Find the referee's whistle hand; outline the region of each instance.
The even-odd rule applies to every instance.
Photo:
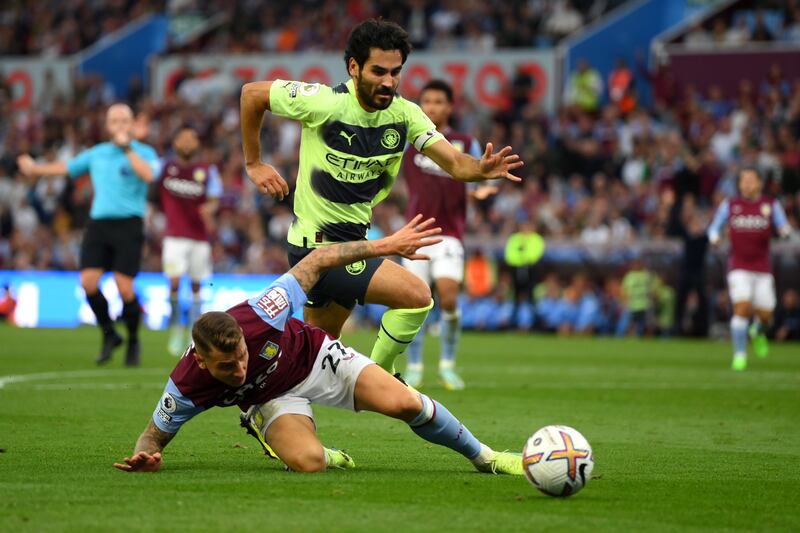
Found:
[[[278,200],[283,200],[283,198],[289,194],[289,188],[287,182],[280,175],[274,167],[262,162],[247,165],[246,169],[249,176],[252,181],[262,193],[267,194]]]

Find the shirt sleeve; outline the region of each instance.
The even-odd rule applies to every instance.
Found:
[[[482,157],[482,151],[479,143],[476,138],[472,138],[469,144],[467,153],[478,160]],[[467,191],[470,193],[475,193],[485,183],[477,182],[467,182],[466,185]]]
[[[302,307],[306,302],[307,296],[292,273],[286,273],[276,280],[261,294],[247,301],[250,306],[262,320],[274,328],[283,331],[286,323],[296,310]]]
[[[320,125],[326,121],[336,103],[333,93],[330,87],[317,83],[307,83],[296,81],[278,79],[273,81],[270,90],[269,100],[270,110],[275,115],[299,121],[304,124],[312,127]]]
[[[472,138],[469,147],[468,154],[477,159],[481,158],[483,154],[480,144],[475,138]]]
[[[169,433],[177,433],[181,426],[196,415],[204,410],[203,408],[195,406],[193,402],[182,394],[170,378],[167,383],[164,392],[155,409],[153,415],[153,422],[160,430]]]
[[[209,165],[208,171],[209,173],[206,194],[207,198],[213,199],[217,199],[221,197],[223,192],[223,188],[219,171],[217,166],[212,164],[213,165]]]
[[[419,106],[412,102],[408,102],[407,124],[408,128],[407,141],[415,146],[416,149],[421,152],[438,141],[444,139],[444,136],[438,131],[432,121],[424,113]]]
[[[94,148],[90,148],[80,153],[67,163],[67,169],[69,177],[76,178],[89,172],[92,155]]]
[[[727,200],[724,200],[719,206],[715,215],[707,232],[708,237],[712,242],[718,240],[722,229],[724,225],[727,221],[729,216],[729,204]]]
[[[775,227],[780,233],[785,233],[789,230],[789,225],[787,217],[779,201],[775,200],[773,202],[772,216],[772,220]]]

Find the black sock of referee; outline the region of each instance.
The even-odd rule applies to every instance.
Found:
[[[109,315],[108,306],[108,302],[100,290],[91,295],[87,294],[87,300],[94,314],[95,314],[98,326],[102,329],[103,333],[107,335],[113,331],[113,324]]]
[[[138,299],[135,295],[131,301],[124,302],[121,317],[125,324],[128,330],[128,337],[129,343],[133,343],[138,342],[138,331],[141,315],[141,311]]]

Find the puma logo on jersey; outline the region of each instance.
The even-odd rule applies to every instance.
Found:
[[[340,131],[340,136],[341,136],[348,140],[348,145],[352,147],[352,139],[356,136],[356,132],[350,135],[348,135],[344,130]]]

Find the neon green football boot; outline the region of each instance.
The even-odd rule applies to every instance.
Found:
[[[765,333],[761,329],[761,328],[754,323],[750,326],[748,331],[755,355],[760,358],[767,358],[769,351],[769,344]]]
[[[747,360],[746,356],[734,356],[731,366],[732,370],[737,371],[744,371],[747,367]]]
[[[492,451],[490,459],[484,463],[480,464],[475,464],[476,469],[482,472],[496,474],[518,475],[523,477],[524,473],[522,455],[523,454],[504,451],[502,452]]]
[[[327,459],[327,468],[350,469],[355,468],[355,464],[352,458],[347,453],[342,450],[339,450],[335,448],[323,448]]]

